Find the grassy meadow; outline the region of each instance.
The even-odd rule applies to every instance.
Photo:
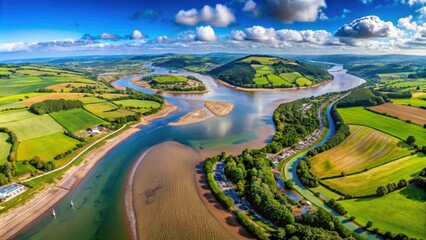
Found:
[[[4,123],[0,126],[5,127],[14,132],[17,136],[19,141],[23,141],[31,139],[37,138],[59,132],[63,132],[63,128],[53,119],[48,115],[39,116],[18,121],[6,123]]]
[[[74,139],[67,136],[61,132],[53,134],[20,142],[18,150],[18,160],[29,160],[38,155],[42,160],[47,161],[53,160],[53,158],[57,155],[73,148],[76,144],[80,143],[79,141]]]
[[[316,176],[321,178],[323,177],[340,175],[342,171],[348,174],[354,172],[358,172],[402,157],[410,154],[413,150],[409,145],[396,138],[377,130],[363,126],[351,125],[350,128],[351,134],[347,139],[337,146],[329,150],[314,156],[311,160],[311,170]]]
[[[402,158],[369,170],[364,172],[348,176],[324,180],[323,183],[346,194],[349,194],[355,196],[374,194],[379,186],[383,186],[389,183],[398,183],[399,180],[404,179],[409,180],[417,176],[421,170],[425,167],[426,155],[419,153],[418,154]]]
[[[22,120],[36,117],[39,115],[36,115],[27,110],[11,110],[13,111],[8,111],[0,112],[0,124],[11,122],[19,121]]]
[[[8,142],[9,138],[10,138],[9,134],[1,132],[0,133],[0,164],[3,164],[7,162],[8,158],[12,145],[12,144]]]
[[[188,80],[186,77],[177,75],[157,75],[153,77],[153,81],[164,84],[165,83],[185,82],[189,81]]]
[[[416,144],[422,146],[426,146],[426,129],[421,126],[409,123],[393,118],[374,113],[367,110],[362,107],[352,107],[348,108],[339,108],[338,110],[343,119],[346,124],[362,125],[370,127],[389,134],[399,138],[403,140],[406,140],[408,136],[414,136],[416,139]]]
[[[57,112],[50,114],[54,119],[66,129],[71,132],[73,132],[81,130],[103,123],[105,123],[105,121],[81,108],[77,108],[79,109],[74,109],[65,111]]]
[[[123,116],[134,115],[135,113],[129,110],[121,108],[114,104],[109,102],[104,102],[100,103],[88,104],[84,105],[84,108],[95,115],[103,119],[105,118],[112,119]]]
[[[403,105],[408,105],[416,107],[422,107],[420,106],[426,107],[426,93],[420,92],[414,92],[413,94],[412,92],[412,97],[408,99],[407,98],[401,99],[391,99],[393,103]]]
[[[383,233],[387,231],[394,233],[404,233],[411,237],[426,239],[426,220],[425,215],[426,209],[426,192],[412,184],[407,187],[378,198],[369,198],[345,200],[339,202],[348,212],[348,216],[356,216],[356,221],[364,225],[369,221],[373,221],[373,228],[378,228]]]

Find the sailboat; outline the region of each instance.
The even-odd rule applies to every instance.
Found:
[[[52,215],[55,219],[56,218],[56,214],[54,209],[52,209]]]
[[[74,205],[74,204],[72,200],[71,199],[70,206],[73,207]]]

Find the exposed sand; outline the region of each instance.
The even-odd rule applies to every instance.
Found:
[[[149,151],[137,167],[133,181],[133,187],[130,181],[129,185],[133,192],[133,204],[135,215],[135,220],[139,239],[230,239],[231,237],[227,231],[211,216],[208,210],[198,196],[196,182],[194,182],[196,166],[198,154],[192,149],[176,142],[166,142],[155,146]]]
[[[316,84],[306,87],[302,87],[282,88],[272,88],[274,89],[268,88],[250,88],[238,87],[230,84],[224,81],[219,79],[214,79],[220,84],[236,90],[250,92],[259,92],[278,91],[297,90],[301,89],[310,88],[314,88],[327,83],[334,80],[329,80]]]
[[[10,239],[35,220],[46,211],[50,211],[52,206],[64,197],[67,193],[78,185],[96,164],[104,156],[116,146],[129,137],[140,130],[137,126],[145,125],[150,121],[159,118],[164,117],[176,110],[178,108],[166,102],[166,106],[158,113],[147,117],[140,122],[116,136],[110,139],[108,139],[104,145],[90,152],[84,157],[85,159],[79,166],[73,166],[64,173],[61,180],[57,183],[52,185],[48,185],[34,194],[32,198],[23,205],[18,206],[2,214],[0,218],[0,239]]]
[[[171,126],[179,126],[192,124],[200,122],[213,118],[215,115],[211,113],[208,109],[204,108],[203,109],[199,109],[191,112],[185,115],[178,120],[179,121],[169,123],[168,125]]]
[[[210,101],[206,101],[205,106],[206,107],[217,116],[221,116],[222,117],[228,115],[233,109],[233,105],[232,103],[222,102]]]

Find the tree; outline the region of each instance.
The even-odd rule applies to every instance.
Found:
[[[379,186],[376,191],[376,193],[380,195],[381,196],[383,196],[387,194],[388,193],[388,189],[387,188],[383,186]]]
[[[416,140],[414,136],[409,136],[406,141],[407,143],[411,145],[415,143]]]
[[[368,221],[366,225],[366,228],[369,228],[373,226],[373,222],[372,221]]]

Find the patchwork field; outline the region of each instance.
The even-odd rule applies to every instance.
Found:
[[[426,239],[426,220],[425,216],[426,192],[412,184],[408,187],[391,193],[379,198],[372,198],[356,199],[340,201],[339,202],[348,212],[348,216],[356,216],[356,221],[364,225],[369,221],[373,221],[373,228],[378,228],[383,232],[390,231],[393,233],[404,233],[410,236],[422,239]]]
[[[12,110],[14,111],[10,111],[0,112],[0,127],[2,123],[4,123],[13,122],[26,119],[31,118],[37,117],[39,115],[36,115],[27,110]]]
[[[269,82],[267,78],[265,77],[256,77],[255,79],[254,77],[254,82],[257,84],[261,85],[265,85],[269,84]]]
[[[307,86],[312,85],[312,82],[309,80],[303,77],[299,78],[297,78],[295,82],[300,86]]]
[[[60,99],[64,99],[66,100],[82,98],[85,94],[83,93],[50,93],[52,94],[42,95],[38,96],[24,100],[23,103],[27,106],[31,106],[32,104],[46,100]]]
[[[290,73],[282,73],[281,72],[280,77],[289,82],[294,82],[296,79],[304,77],[298,72],[292,72]]]
[[[426,93],[420,92],[414,92],[412,95],[412,97],[408,99],[391,99],[393,103],[397,104],[406,105],[410,105],[416,107],[422,107],[420,106],[426,107]]]
[[[113,101],[117,105],[121,105],[127,107],[136,107],[148,109],[157,108],[161,107],[161,104],[157,102],[145,100],[126,99],[126,100]]]
[[[280,86],[284,85],[289,86],[292,84],[278,76],[273,74],[269,74],[268,76],[267,74],[267,77],[269,81],[270,82],[275,86]]]
[[[102,94],[102,97],[106,99],[112,99],[121,97],[125,97],[129,95],[127,94]]]
[[[23,141],[40,137],[53,134],[54,133],[63,132],[64,130],[61,125],[60,125],[53,119],[48,115],[43,115],[32,118],[2,124],[2,127],[5,127],[14,132],[17,136],[19,141]]]
[[[414,123],[421,125],[422,125],[426,124],[426,110],[418,108],[406,106],[390,103],[386,103],[381,105],[375,106],[368,108],[376,112],[382,113],[386,113],[387,115],[396,117],[402,120],[409,120]]]
[[[74,131],[82,130],[102,123],[106,123],[103,120],[96,116],[90,113],[83,109],[80,108],[64,111],[52,113],[51,116],[60,124],[66,129],[71,132],[76,132]]]
[[[396,119],[378,114],[366,110],[362,107],[353,107],[349,108],[339,108],[338,111],[343,118],[345,123],[348,124],[362,125],[366,126],[385,132],[401,139],[406,140],[408,136],[414,136],[416,139],[416,144],[422,146],[426,146],[426,129],[420,126],[413,124],[407,123],[401,120]]]
[[[91,96],[87,96],[87,97],[78,98],[78,100],[82,101],[84,104],[88,104],[97,103],[106,102],[106,100]]]
[[[426,85],[426,79],[417,79],[414,81],[406,81],[395,83],[390,86],[392,86],[396,88],[403,88],[414,87]]]
[[[59,83],[61,84],[57,84],[47,87],[47,89],[51,89],[56,91],[57,92],[63,90],[63,92],[69,92],[73,89],[71,88],[76,88],[88,86],[93,86],[93,84],[87,83]]]
[[[123,116],[132,115],[136,114],[135,113],[129,110],[121,108],[114,104],[109,102],[104,102],[100,103],[97,103],[84,105],[84,108],[95,115],[101,118],[105,118],[112,119]]]
[[[186,82],[189,80],[186,77],[177,75],[157,75],[153,77],[153,81],[155,81],[159,83],[167,83],[182,82]]]
[[[9,134],[1,132],[0,133],[0,164],[2,164],[6,163],[9,155],[12,144],[11,144],[7,141],[9,138]]]
[[[425,167],[426,156],[420,153],[415,155],[405,157],[369,170],[365,172],[343,177],[323,180],[323,183],[346,194],[349,194],[355,196],[374,194],[379,186],[383,186],[389,183],[398,183],[399,180],[404,179],[409,180],[417,176],[420,171]]]
[[[76,140],[67,136],[61,132],[53,134],[20,142],[18,149],[18,154],[17,156],[18,160],[29,160],[38,155],[42,160],[47,161],[52,160],[57,155],[65,152],[73,148],[74,146],[80,142]]]
[[[314,156],[311,160],[311,170],[316,176],[321,178],[329,176],[333,176],[340,175],[342,171],[347,174],[364,170],[402,157],[410,154],[412,151],[409,145],[396,138],[382,132],[366,127],[353,125],[350,126],[351,134],[346,140],[337,146],[329,150]]]

